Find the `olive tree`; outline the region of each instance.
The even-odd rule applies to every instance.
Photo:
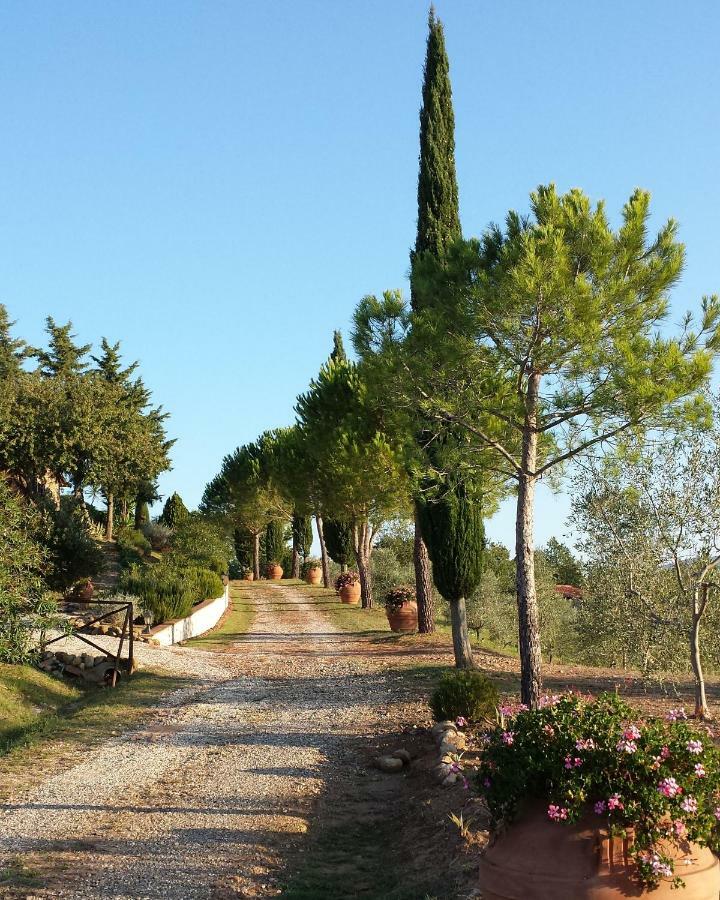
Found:
[[[716,405],[713,427],[708,431],[693,429],[664,440],[649,440],[633,444],[623,456],[588,467],[579,482],[575,508],[577,524],[582,528],[584,549],[591,559],[614,554],[624,577],[624,592],[631,607],[620,622],[624,628],[633,617],[644,620],[653,631],[664,632],[674,647],[684,634],[688,649],[688,662],[694,677],[696,717],[705,718],[708,714],[700,630],[710,607],[718,605],[720,554],[720,406]]]

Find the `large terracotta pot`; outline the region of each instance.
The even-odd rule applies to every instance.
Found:
[[[592,813],[573,826],[550,822],[545,806],[528,811],[490,846],[480,860],[480,884],[483,900],[624,900],[629,897],[647,897],[653,900],[717,900],[720,895],[720,864],[711,851],[694,844],[684,845],[682,853],[668,847],[668,855],[675,860],[675,874],[682,878],[686,887],[680,891],[671,889],[671,879],[664,879],[656,890],[649,891],[637,880],[637,868],[629,852],[629,840],[611,836]]]
[[[346,604],[355,605],[359,603],[361,596],[361,584],[358,582],[352,584],[343,586],[339,591],[339,595],[342,602]]]
[[[279,565],[268,565],[266,571],[266,577],[271,580],[278,580],[282,579],[283,575],[283,568]]]
[[[393,611],[386,609],[386,613],[390,627],[393,632],[412,632],[417,630],[418,626],[418,610],[416,601],[409,600],[402,604],[400,608]]]
[[[92,581],[88,579],[86,582],[75,586],[71,593],[71,597],[74,601],[81,602],[86,602],[92,599],[94,591],[94,586]]]
[[[319,585],[322,580],[322,569],[319,567],[314,567],[307,570],[305,577],[306,583],[313,585]]]
[[[251,572],[247,572],[243,577],[243,580],[246,581],[250,582],[254,581],[254,574],[251,570]]]

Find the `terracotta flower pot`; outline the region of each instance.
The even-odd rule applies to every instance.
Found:
[[[268,565],[266,571],[266,577],[270,580],[278,580],[282,579],[283,575],[283,568],[279,565]]]
[[[342,602],[351,605],[356,605],[359,603],[361,596],[361,586],[359,582],[343,586],[339,591],[339,595]]]
[[[252,572],[248,572],[243,576],[243,580],[246,581],[250,582],[254,581],[254,573]]]
[[[480,861],[480,884],[483,900],[622,900],[629,897],[647,897],[651,899],[716,900],[720,894],[720,864],[711,851],[694,844],[685,844],[681,852],[671,846],[663,849],[674,860],[675,874],[684,880],[686,887],[680,891],[671,889],[672,879],[663,879],[658,888],[651,890],[641,885],[628,838],[611,837],[596,815],[590,813],[575,825],[557,824],[549,820],[545,806],[528,811],[490,846]]]
[[[416,601],[409,600],[404,603],[399,608],[392,611],[386,609],[386,614],[390,627],[393,632],[412,632],[417,630],[418,626],[418,610]]]
[[[94,586],[91,580],[88,581],[75,587],[72,592],[72,599],[79,602],[86,602],[92,599],[94,591]]]
[[[322,569],[319,567],[314,567],[307,570],[305,577],[306,583],[313,585],[319,585],[322,580]]]

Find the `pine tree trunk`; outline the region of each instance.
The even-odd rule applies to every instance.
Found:
[[[690,631],[691,663],[695,681],[695,718],[702,720],[709,718],[709,712],[706,695],[704,674],[702,667],[700,648],[700,622],[701,618],[699,597],[697,588],[693,593],[692,625]]]
[[[521,664],[521,701],[533,710],[538,707],[542,687],[539,615],[536,592],[534,560],[534,504],[536,480],[537,444],[536,418],[539,387],[539,376],[532,374],[529,381],[526,403],[526,420],[523,438],[522,457],[522,471],[519,478],[516,525],[516,579],[519,631],[519,645]]]
[[[253,548],[252,552],[253,560],[253,571],[255,580],[260,580],[260,532],[253,533]]]
[[[354,526],[354,548],[361,587],[361,606],[365,609],[373,609],[373,599],[372,572],[370,564],[372,549],[372,530],[369,522],[365,520],[361,525]]]
[[[470,669],[475,667],[468,631],[466,604],[465,597],[450,602],[451,624],[455,662],[457,669]]]
[[[329,559],[325,542],[322,517],[316,513],[315,517],[318,536],[321,552],[321,558],[323,577],[323,583],[325,588],[330,588],[330,572]]]
[[[114,517],[114,494],[109,492],[106,499],[107,509],[106,518],[105,539],[108,541],[112,541],[113,537]]]
[[[427,548],[421,534],[418,511],[416,505],[415,510],[414,543],[414,562],[416,595],[418,611],[418,633],[428,634],[435,632],[433,588],[431,574],[430,561]]]
[[[292,556],[291,573],[290,577],[293,579],[300,579],[300,557],[298,549],[298,545],[297,536],[293,528],[292,545]]]

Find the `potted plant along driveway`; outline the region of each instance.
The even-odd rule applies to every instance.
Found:
[[[308,584],[315,585],[319,585],[322,581],[323,574],[321,561],[315,558],[308,558],[303,564],[301,572],[303,578]]]
[[[615,695],[604,694],[594,701],[573,694],[542,698],[540,709],[500,709],[507,717],[488,736],[477,778],[498,835],[481,860],[480,884],[484,900],[526,898],[530,900],[611,900],[627,897],[684,897],[688,900],[716,900],[720,894],[720,866],[712,851],[720,841],[720,756],[707,731],[692,727],[678,710],[664,719],[641,719]]]
[[[418,627],[418,610],[414,588],[407,586],[399,586],[394,588],[386,594],[384,601],[386,613],[390,627],[393,632],[415,632]]]
[[[281,580],[284,573],[282,566],[276,561],[271,561],[267,563],[265,573],[268,580]]]
[[[361,586],[359,574],[355,571],[348,571],[338,576],[335,581],[334,586],[342,602],[347,604],[354,605],[359,603],[361,595]]]

